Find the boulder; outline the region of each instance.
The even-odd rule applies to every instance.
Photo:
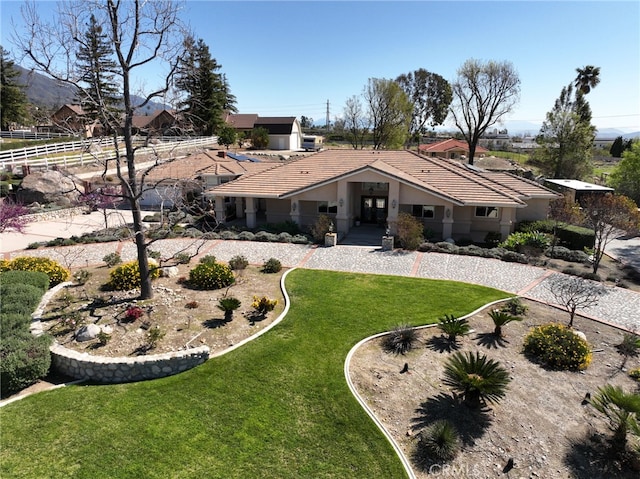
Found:
[[[170,266],[172,267],[162,267],[160,270],[160,275],[163,277],[171,278],[173,277],[177,277],[179,273],[178,267],[174,266]]]
[[[75,338],[78,342],[82,342],[89,341],[95,339],[102,330],[101,327],[95,324],[88,324],[81,327],[76,331]]]
[[[36,202],[40,204],[55,203],[63,205],[68,205],[76,201],[79,195],[79,191],[73,180],[59,171],[47,170],[48,171],[36,172],[26,175],[16,193],[18,201],[24,204],[30,204]]]

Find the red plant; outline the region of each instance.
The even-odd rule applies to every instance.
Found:
[[[136,320],[141,317],[144,313],[144,312],[140,307],[136,306],[129,306],[125,312],[125,316],[124,317],[125,321],[132,322]]]
[[[19,203],[15,203],[9,199],[7,198],[0,200],[0,232],[11,231],[15,231],[21,233],[23,233],[26,226],[29,220],[26,216],[29,212],[28,208]]]

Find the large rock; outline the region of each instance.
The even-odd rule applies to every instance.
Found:
[[[24,178],[17,192],[17,200],[24,204],[30,204],[36,202],[41,204],[52,203],[67,205],[76,201],[79,195],[79,190],[72,179],[58,171],[48,170],[47,171],[35,172],[28,175]]]
[[[100,325],[93,324],[88,324],[81,327],[76,331],[75,338],[78,342],[82,342],[89,341],[96,338],[101,331]]]

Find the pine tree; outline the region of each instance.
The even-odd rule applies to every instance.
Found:
[[[19,123],[27,117],[27,107],[28,101],[22,86],[16,80],[19,74],[15,67],[14,62],[8,58],[8,53],[0,45],[0,123],[2,130],[8,130],[11,123]]]
[[[188,38],[185,42],[186,55],[181,62],[177,74],[176,87],[185,93],[185,99],[179,103],[179,108],[185,119],[192,127],[195,132],[206,135],[215,134],[224,123],[223,112],[228,111],[237,111],[234,106],[236,99],[230,92],[226,77],[218,72],[221,67],[211,55],[208,47],[201,38],[197,42],[192,38]]]
[[[119,111],[118,106],[121,102],[117,85],[115,80],[116,64],[113,58],[113,48],[109,41],[109,37],[103,33],[102,26],[98,24],[96,18],[92,15],[83,38],[81,39],[77,54],[77,69],[80,76],[80,82],[86,86],[79,91],[79,102],[91,123],[105,116],[112,118]],[[111,122],[103,121],[104,126]]]

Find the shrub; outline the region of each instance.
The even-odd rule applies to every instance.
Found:
[[[11,337],[24,335],[27,336],[30,334],[29,330],[29,326],[31,322],[31,316],[27,313],[3,313],[0,314],[0,331],[2,339]]]
[[[304,235],[302,234],[298,234],[294,236],[293,235],[291,243],[296,244],[306,244],[310,243],[309,239]]]
[[[388,335],[386,335],[383,341],[383,346],[385,350],[398,354],[404,354],[412,349],[418,338],[416,330],[410,326],[406,325],[399,325],[392,330]]]
[[[499,244],[502,247],[511,251],[523,252],[529,249],[535,249],[541,252],[550,246],[551,240],[547,234],[536,231],[531,231],[529,232],[515,232],[509,235],[505,241]]]
[[[70,277],[70,272],[65,268],[55,261],[45,257],[18,257],[7,263],[8,269],[12,270],[27,271],[36,271],[44,273],[49,277],[50,287],[56,286],[58,284],[68,280]]]
[[[263,316],[272,311],[278,303],[277,299],[271,300],[265,296],[261,297],[254,296],[253,298],[252,307],[259,315]]]
[[[157,326],[156,326],[149,329],[147,333],[147,349],[154,349],[159,341],[166,335],[166,332],[162,330]]]
[[[507,300],[499,310],[510,313],[511,315],[520,316],[525,315],[528,309],[526,305],[524,305],[519,297],[514,297]]]
[[[580,263],[585,263],[588,259],[588,255],[584,251],[578,250],[571,250],[567,248],[561,246],[557,246],[554,248],[549,248],[545,251],[545,255],[551,258],[558,259],[571,262]]]
[[[255,239],[255,234],[249,231],[242,231],[237,235],[238,240],[247,241],[254,241]]]
[[[443,383],[449,386],[470,406],[474,408],[480,407],[482,403],[491,402],[496,403],[505,396],[507,387],[510,381],[508,372],[499,362],[489,359],[484,354],[468,352],[464,354],[456,351],[446,362]]]
[[[125,310],[124,319],[127,322],[133,322],[138,319],[144,315],[144,313],[143,309],[137,306],[130,306]]]
[[[458,454],[460,447],[460,440],[457,432],[454,426],[447,420],[438,420],[425,430],[420,433],[418,446],[420,450],[419,456],[423,454],[433,461],[440,462],[448,462],[454,459]]]
[[[241,270],[245,269],[248,265],[248,261],[246,257],[242,255],[234,255],[229,261],[229,267],[233,270]]]
[[[404,249],[409,250],[416,250],[424,240],[423,234],[424,226],[422,222],[409,213],[401,212],[398,216],[396,223],[397,235],[400,246]]]
[[[0,284],[25,284],[33,286],[43,291],[44,292],[49,289],[49,278],[47,274],[39,271],[6,271],[1,273],[0,274]]]
[[[282,267],[281,263],[278,259],[274,258],[270,258],[263,264],[262,268],[262,272],[265,273],[276,273],[281,271]]]
[[[185,308],[190,309],[196,309],[199,307],[199,303],[196,301],[191,301],[185,304]]]
[[[610,429],[614,432],[613,439],[613,445],[615,450],[620,451],[624,451],[626,447],[628,431],[637,431],[639,426],[637,421],[640,414],[640,395],[633,393],[627,393],[619,386],[615,386],[608,384],[597,389],[599,390],[591,400],[591,405],[598,411],[607,417]]]
[[[522,321],[523,318],[511,315],[508,312],[500,310],[492,310],[489,314],[494,324],[494,332],[493,334],[497,337],[502,337],[502,327],[511,322],[516,321]]]
[[[160,261],[161,259],[161,253],[158,251],[148,249],[147,252],[147,253],[148,258],[155,259],[153,260]]]
[[[223,288],[229,286],[235,282],[232,270],[229,266],[218,263],[201,263],[189,272],[189,286],[197,289],[208,290],[213,290]]]
[[[97,334],[96,338],[98,339],[98,344],[101,346],[105,346],[110,341],[111,337],[112,336],[102,330]]]
[[[107,267],[111,268],[123,262],[122,261],[121,256],[116,252],[112,253],[110,253],[106,255],[101,259],[106,263]]]
[[[319,243],[324,243],[325,235],[329,232],[332,221],[327,215],[321,214],[323,215],[319,215],[315,223],[311,227],[310,231],[314,242]]]
[[[2,395],[14,393],[34,383],[47,374],[51,363],[51,357],[49,349],[52,337],[45,335],[38,336],[22,335],[3,339],[0,345],[0,356],[2,360],[0,364],[0,382]]]
[[[286,232],[282,232],[277,235],[277,238],[278,242],[287,243],[291,243],[293,239],[292,235]]]
[[[592,354],[588,343],[564,325],[554,324],[549,324],[533,328],[524,339],[524,353],[531,359],[538,361],[548,368],[556,370],[582,370],[587,368],[591,361]]]
[[[263,242],[278,242],[278,235],[268,232],[264,231],[260,231],[256,233],[254,237],[254,241]]]
[[[220,233],[220,238],[224,240],[237,240],[238,238],[238,233],[237,233],[233,231],[227,230]]]
[[[43,295],[43,291],[39,288],[28,284],[12,283],[2,283],[0,286],[0,296],[2,300],[0,304],[0,313],[7,313],[25,314],[30,315],[38,305]]]
[[[217,307],[225,313],[225,320],[230,321],[233,316],[233,312],[241,306],[241,301],[233,296],[226,296],[219,299]]]
[[[177,253],[173,256],[178,264],[189,264],[191,260],[191,255],[185,252],[180,252],[182,253]]]
[[[73,274],[73,278],[74,282],[80,285],[85,285],[91,276],[91,272],[87,270],[83,269],[77,271]]]
[[[449,341],[454,342],[456,341],[458,336],[468,334],[470,330],[470,326],[467,320],[463,318],[459,319],[452,315],[445,315],[444,317],[438,319],[438,328],[447,336]]]
[[[140,287],[141,281],[139,266],[138,261],[134,260],[120,265],[109,272],[110,280],[108,285],[111,289],[119,291],[126,291],[135,289]],[[151,279],[155,279],[159,277],[160,273],[160,269],[156,267],[157,265],[154,260],[149,260],[150,272]]]
[[[217,260],[215,256],[213,255],[206,255],[199,259],[199,264],[215,264]]]
[[[640,352],[640,336],[630,333],[623,333],[623,340],[616,347],[619,353],[626,357],[636,357]]]
[[[525,264],[529,263],[525,255],[517,252],[511,251],[505,251],[503,255],[499,258],[503,261],[508,262],[515,262]]]

